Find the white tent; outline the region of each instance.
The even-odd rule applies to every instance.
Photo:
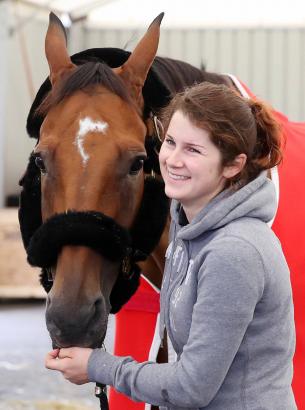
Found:
[[[188,27],[227,26],[288,25],[305,25],[305,5],[304,1],[296,0],[289,1],[259,0],[254,1],[244,0],[164,0],[145,1],[131,0],[118,0],[110,2],[103,7],[96,9],[89,13],[88,22],[104,26],[110,25],[127,26],[137,26],[142,25],[148,21],[151,17],[162,11],[166,13],[163,25],[164,28],[173,27]]]
[[[69,18],[76,20],[82,18],[86,18],[88,25],[93,25],[101,27],[130,27],[134,28],[145,27],[151,20],[153,16],[157,15],[161,12],[165,12],[166,16],[163,23],[163,28],[180,27],[240,26],[305,26],[305,2],[300,0],[216,0],[98,0],[19,0],[12,2],[21,5],[27,5],[34,13],[53,11],[61,16],[69,25]]]

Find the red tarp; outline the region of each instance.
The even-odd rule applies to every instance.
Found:
[[[304,389],[305,371],[305,318],[304,316],[305,294],[305,196],[304,183],[302,179],[305,174],[305,123],[297,123],[289,122],[288,119],[279,113],[276,114],[283,127],[283,132],[286,138],[286,143],[283,163],[278,167],[279,175],[279,207],[272,228],[280,240],[290,269],[295,312],[295,319],[297,339],[296,340],[296,351],[294,359],[294,369],[293,388],[297,404],[299,410],[305,410],[305,393]]]
[[[305,297],[305,194],[304,183],[301,177],[305,177],[305,123],[300,123],[289,121],[287,117],[281,113],[274,111],[276,117],[282,128],[284,144],[283,157],[283,163],[278,167],[279,181],[279,201],[278,208],[272,228],[280,240],[290,270],[294,304],[296,332],[296,350],[294,358],[294,375],[292,384],[298,410],[305,410],[305,393],[304,389],[305,371],[305,317],[304,315]],[[249,95],[255,97],[246,86],[242,84]]]

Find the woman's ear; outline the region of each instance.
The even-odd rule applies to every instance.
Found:
[[[226,165],[223,170],[223,176],[228,179],[232,178],[242,171],[246,163],[247,159],[247,155],[243,153],[242,153],[238,155],[237,155],[230,165]]]

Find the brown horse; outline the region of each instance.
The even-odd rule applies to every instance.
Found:
[[[28,129],[32,137],[39,128],[38,143],[31,158],[40,170],[41,198],[41,214],[36,218],[44,230],[26,242],[30,263],[47,268],[52,276],[53,284],[47,298],[46,322],[54,345],[63,347],[73,345],[99,347],[105,335],[108,315],[110,311],[110,295],[118,276],[127,241],[125,236],[133,227],[143,201],[144,177],[143,164],[147,157],[146,143],[152,136],[153,122],[151,118],[151,107],[145,102],[145,95],[155,91],[154,72],[149,75],[153,67],[166,86],[166,95],[160,105],[164,105],[174,93],[195,82],[206,80],[209,75],[221,82],[229,81],[224,77],[206,73],[187,64],[168,59],[156,57],[162,13],[154,20],[132,54],[122,51],[124,63],[112,68],[96,59],[79,65],[73,63],[67,52],[65,31],[59,19],[51,13],[45,44],[46,55],[50,69],[51,90],[40,90],[29,115]],[[158,233],[157,244],[144,262],[140,263],[141,268],[153,283],[160,287],[167,241],[168,224],[163,223],[162,230]],[[107,49],[108,55],[118,53],[118,49]],[[103,241],[99,238],[100,229],[105,233]],[[80,233],[75,229],[67,233],[72,225],[80,229]],[[149,97],[152,102],[159,97],[155,95]],[[74,58],[84,58],[81,53]],[[116,246],[114,242],[121,242],[121,246]],[[103,60],[110,57],[104,53]],[[97,251],[99,241],[102,248]],[[117,238],[112,234],[119,231]],[[94,241],[87,237],[94,236]]]

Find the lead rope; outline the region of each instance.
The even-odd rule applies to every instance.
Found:
[[[109,407],[107,395],[107,387],[105,384],[99,383],[97,381],[95,388],[95,395],[98,399],[99,397],[100,405],[100,409],[103,410],[109,410]],[[106,351],[106,349],[104,344],[103,342],[101,349],[104,351]]]
[[[103,410],[109,410],[109,407],[107,395],[107,389],[106,385],[100,383],[96,383],[95,390],[95,395],[98,399],[99,397],[100,405],[100,409]]]

